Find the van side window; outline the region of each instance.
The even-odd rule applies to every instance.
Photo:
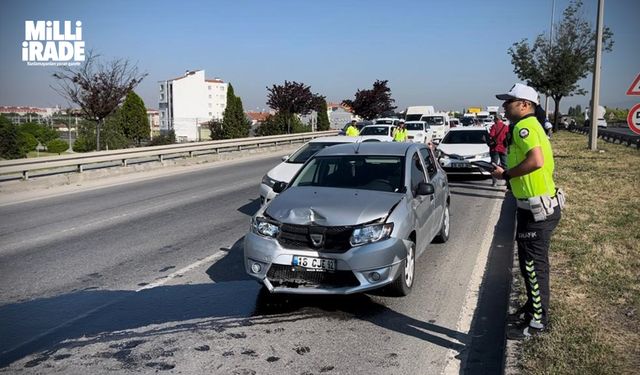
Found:
[[[411,174],[411,190],[414,197],[416,196],[417,191],[417,187],[420,182],[427,182],[424,170],[421,162],[418,153],[414,153],[411,160],[410,172]]]

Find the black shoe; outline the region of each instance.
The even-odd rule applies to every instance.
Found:
[[[521,307],[517,310],[517,311],[511,314],[508,314],[507,319],[507,323],[511,325],[514,324],[518,324],[524,322],[528,319],[527,314],[526,305]]]
[[[507,333],[507,339],[512,340],[526,340],[539,335],[547,331],[543,325],[541,328],[535,328],[529,325],[526,321],[522,323],[517,325],[513,327],[508,328]]]

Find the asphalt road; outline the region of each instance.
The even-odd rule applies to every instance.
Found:
[[[490,181],[452,181],[451,238],[447,244],[431,245],[418,262],[413,294],[402,299],[370,294],[342,297],[298,297],[276,298],[260,293],[260,286],[245,275],[242,263],[242,239],[258,206],[257,195],[260,177],[280,160],[277,156],[204,168],[197,171],[0,207],[0,373],[76,373],[141,372],[247,374],[415,374],[500,372],[504,347],[504,328],[510,273],[513,231],[512,205],[503,199],[503,187],[491,187]]]

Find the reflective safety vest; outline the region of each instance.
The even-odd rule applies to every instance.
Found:
[[[346,135],[349,136],[357,137],[360,134],[356,126],[350,125],[346,130]]]
[[[396,129],[393,134],[393,141],[398,142],[402,142],[406,141],[407,137],[407,130],[405,129]]]

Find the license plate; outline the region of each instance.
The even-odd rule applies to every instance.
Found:
[[[468,168],[469,166],[469,164],[467,163],[451,163],[451,167],[454,168]]]
[[[319,258],[313,257],[293,256],[292,265],[302,267],[306,269],[320,271],[336,271],[335,260],[333,259]]]

